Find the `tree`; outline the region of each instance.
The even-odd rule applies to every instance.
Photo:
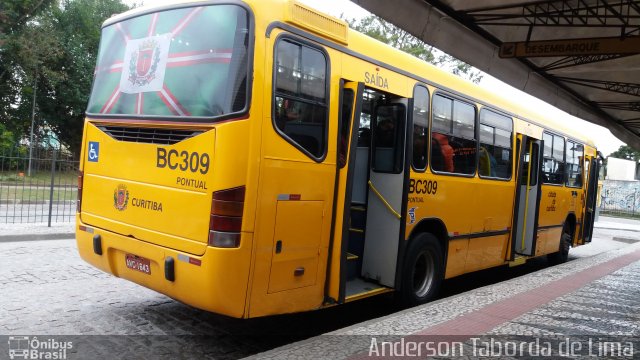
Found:
[[[73,151],[78,151],[81,142],[84,114],[90,91],[96,59],[102,22],[111,16],[129,9],[121,0],[22,0],[0,8],[0,122],[18,137],[29,134],[34,90],[36,94],[36,115],[37,123],[36,132],[52,131],[58,138]]]
[[[640,151],[636,150],[629,146],[625,145],[621,145],[618,150],[617,150],[609,155],[609,157],[617,158],[622,159],[638,161],[640,160]]]
[[[9,130],[8,132],[4,126],[5,125],[0,124],[0,154],[3,154],[12,147],[13,147],[15,143],[14,140],[13,135]]]
[[[13,34],[17,32],[31,19],[40,12],[48,7],[55,0],[23,0],[19,1],[4,1],[0,10],[0,47],[2,46],[4,41]]]
[[[423,60],[445,69],[457,75],[477,83],[482,79],[482,73],[471,66],[423,42],[418,38],[375,15],[370,15],[363,18],[358,21],[354,19],[346,20],[353,29]]]
[[[14,128],[18,116],[16,108],[20,102],[26,101],[23,90],[32,91],[33,80],[31,71],[34,63],[31,41],[36,41],[32,34],[27,34],[29,27],[37,26],[37,17],[44,12],[53,4],[55,0],[23,0],[21,1],[4,1],[0,7],[0,122],[10,128]],[[48,35],[44,31],[37,35]],[[26,85],[30,89],[23,89]],[[24,38],[28,40],[25,44]]]
[[[58,60],[62,52],[54,26],[41,18],[37,17],[33,21],[28,23],[8,40],[5,47],[13,59],[13,66],[11,70],[11,102],[9,106],[9,113],[7,119],[7,126],[17,134],[25,134],[29,132],[33,108],[34,92],[36,96],[36,104],[47,96],[46,89],[42,86],[48,82],[61,80],[62,74],[50,67],[51,63]]]
[[[115,14],[123,12],[129,9],[121,0],[63,0],[60,7],[55,7],[49,15],[48,21],[54,26],[59,42],[61,53],[59,57],[51,58],[48,67],[52,73],[61,75],[48,78],[45,85],[48,96],[39,102],[42,117],[61,142],[65,143],[74,153],[80,148],[84,118],[84,113],[89,99],[98,50],[101,24],[105,20]]]

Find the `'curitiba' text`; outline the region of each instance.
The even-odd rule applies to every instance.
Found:
[[[144,200],[136,198],[132,198],[132,206],[141,208],[154,211],[162,212],[163,210],[162,204],[163,203],[149,200]]]

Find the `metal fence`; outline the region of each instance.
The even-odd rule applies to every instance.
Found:
[[[31,155],[28,146],[17,146],[0,152],[0,223],[46,223],[51,227],[51,223],[70,222],[74,220],[77,196],[78,161],[66,151],[51,147],[47,148],[38,147],[33,149]]]
[[[28,146],[16,146],[0,152],[0,223],[43,223],[48,224],[70,222],[74,221],[77,197],[78,160],[70,153],[53,147],[35,147],[30,158]],[[627,217],[640,217],[640,181],[605,180],[601,192],[600,213],[604,215]]]
[[[635,181],[605,180],[601,194],[600,212],[604,215],[608,215],[626,217],[640,217],[640,182]]]

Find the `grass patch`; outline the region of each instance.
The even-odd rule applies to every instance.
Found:
[[[32,176],[27,176],[25,172],[6,172],[0,172],[0,183],[8,185],[14,184],[22,185],[24,182],[25,185],[34,184],[32,185],[44,183],[49,184],[51,180],[51,172],[36,172],[32,173]],[[57,185],[76,185],[79,173],[75,171],[70,172],[56,172],[54,175],[54,184]]]
[[[24,181],[24,177],[22,177],[17,174],[11,174],[3,173],[1,174],[0,175],[0,182],[7,182],[11,183],[20,182]]]
[[[17,201],[46,201],[50,200],[50,187],[45,187],[0,186],[0,200]],[[77,188],[73,187],[54,187],[53,194],[53,201],[71,201],[77,199]]]

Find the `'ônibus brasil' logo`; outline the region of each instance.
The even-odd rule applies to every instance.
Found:
[[[122,211],[126,209],[128,202],[129,196],[129,192],[126,187],[125,185],[121,184],[119,185],[118,185],[114,191],[114,195],[113,198],[114,202],[114,206],[117,210]]]

